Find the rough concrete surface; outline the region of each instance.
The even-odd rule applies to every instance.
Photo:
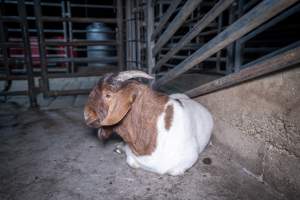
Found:
[[[214,142],[231,152],[232,158],[238,162],[261,180],[266,182],[279,191],[286,194],[289,199],[300,199],[300,66],[295,66],[287,70],[251,81],[223,90],[200,97],[196,99],[211,111],[215,121],[214,138]]]
[[[81,199],[88,200],[95,199],[99,200],[138,199],[182,199],[186,200],[191,199],[219,200],[226,199],[268,199],[273,200],[286,198],[268,185],[259,181],[234,161],[226,150],[214,145],[210,145],[201,156],[197,164],[181,176],[174,177],[166,175],[159,175],[131,168],[125,163],[125,155],[118,154],[113,151],[119,140],[110,140],[105,143],[99,141],[95,135],[95,131],[86,127],[82,118],[82,108],[73,108],[53,110],[43,110],[19,112],[19,107],[15,110],[6,106],[2,106],[0,122],[0,200],[42,200],[46,199],[69,200]],[[208,157],[212,162],[210,163]]]

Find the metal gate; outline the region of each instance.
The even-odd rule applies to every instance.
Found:
[[[5,86],[1,92],[1,96],[16,95],[28,95],[30,100],[31,107],[37,107],[37,96],[40,92],[46,97],[52,96],[69,95],[86,94],[90,91],[88,89],[56,90],[52,90],[49,83],[51,79],[60,78],[85,77],[92,76],[100,76],[104,73],[118,71],[124,69],[123,26],[123,6],[121,0],[111,1],[102,1],[102,3],[81,3],[81,1],[63,1],[59,2],[35,0],[31,1],[19,0],[20,1],[5,0],[1,0],[0,23],[0,47],[1,51],[0,64],[0,80],[5,81]],[[88,27],[94,24],[100,24],[108,28],[104,31],[100,30],[96,33],[101,34],[109,35],[109,39],[93,38],[95,39],[88,38]],[[27,80],[28,90],[20,91],[8,91],[13,80]],[[98,50],[92,47],[100,47],[106,51],[110,51],[110,54],[98,53],[99,56],[92,56],[88,53],[91,49]]]

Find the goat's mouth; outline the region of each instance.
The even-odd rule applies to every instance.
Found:
[[[84,114],[84,118],[86,123],[89,127],[95,128],[99,128],[101,127],[101,123],[99,119],[100,118],[94,117],[96,116],[91,116],[90,114],[85,112]]]
[[[86,119],[86,124],[90,127],[94,128],[98,128],[98,129],[102,127],[101,124],[100,120],[98,119],[88,119],[87,121]]]

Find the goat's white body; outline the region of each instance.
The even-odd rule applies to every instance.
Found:
[[[213,121],[211,116],[207,109],[200,104],[194,101],[185,95],[183,94],[173,94],[165,106],[165,110],[168,105],[173,105],[173,118],[171,126],[168,130],[165,127],[165,111],[160,115],[157,122],[157,141],[155,150],[151,155],[143,156],[136,156],[126,144],[125,149],[127,157],[127,162],[131,167],[140,168],[157,173],[162,174],[167,173],[173,175],[178,175],[183,173],[193,165],[197,161],[199,153],[203,151],[210,139],[213,125]],[[176,100],[176,98],[180,100],[181,104]]]

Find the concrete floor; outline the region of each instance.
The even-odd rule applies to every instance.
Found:
[[[219,146],[210,145],[200,157],[196,165],[182,176],[173,177],[167,175],[161,176],[138,169],[132,169],[125,163],[125,155],[114,153],[114,149],[119,140],[111,140],[105,143],[96,138],[95,131],[85,126],[82,114],[82,107],[63,109],[27,111],[20,112],[21,108],[13,104],[1,103],[0,109],[0,200],[32,200],[55,199],[59,200],[94,199],[100,200],[137,199],[185,199],[203,199],[207,200],[234,199],[284,199],[267,185],[260,182],[250,175],[223,150]],[[211,159],[211,163],[204,161]]]

